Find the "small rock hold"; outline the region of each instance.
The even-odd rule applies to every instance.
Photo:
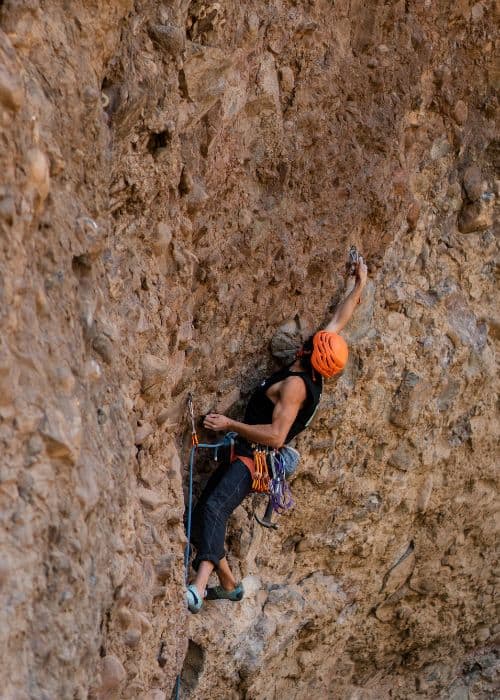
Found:
[[[5,195],[0,198],[0,219],[9,225],[12,225],[15,217],[16,212],[15,201],[13,195]]]
[[[150,34],[152,38],[172,55],[175,56],[181,53],[185,47],[185,32],[180,28],[174,25],[168,24],[158,24],[150,27]]]
[[[390,415],[390,422],[399,427],[407,429],[414,425],[418,419],[425,400],[426,385],[422,382],[420,377],[413,372],[409,371],[405,371],[403,378],[396,394]]]
[[[389,457],[388,462],[390,465],[402,471],[409,471],[416,467],[418,463],[418,459],[416,453],[405,443],[401,443],[393,454]]]
[[[84,88],[82,95],[82,99],[84,103],[90,106],[95,105],[100,102],[101,98],[101,94],[94,86],[88,86]]]
[[[103,334],[99,334],[93,339],[92,346],[95,350],[107,364],[111,364],[113,357],[113,348],[112,344],[110,340],[107,336]]]
[[[142,505],[151,510],[153,510],[160,506],[165,504],[166,500],[160,495],[155,491],[149,489],[143,488],[139,488],[137,493]]]
[[[416,503],[417,509],[420,513],[425,513],[428,507],[433,487],[433,478],[430,474],[425,480],[417,495]]]
[[[36,190],[42,203],[47,198],[50,187],[50,181],[49,162],[47,156],[38,148],[29,149],[27,156],[28,166],[28,178]]]
[[[2,103],[4,107],[13,111],[18,111],[22,106],[24,99],[22,87],[19,78],[8,73],[5,66],[0,65],[0,103]]]
[[[161,558],[159,562],[155,567],[156,574],[158,579],[161,583],[165,583],[167,579],[171,577],[173,569],[173,559],[172,555],[166,555]]]
[[[31,456],[35,456],[39,454],[43,451],[44,447],[44,443],[42,439],[39,435],[34,435],[30,437],[27,446],[27,453]]]
[[[279,70],[280,79],[280,83],[282,91],[286,93],[290,93],[293,89],[295,84],[295,79],[293,70],[288,66],[284,66]]]
[[[147,633],[152,630],[152,625],[150,621],[146,616],[146,615],[142,613],[138,613],[137,616],[137,620],[139,623],[143,634]]]
[[[149,422],[145,422],[139,426],[136,432],[135,437],[135,445],[142,445],[146,438],[153,433],[153,427]]]
[[[180,178],[179,185],[179,190],[182,195],[185,195],[190,193],[193,187],[194,183],[193,177],[187,168],[183,167]]]
[[[70,396],[73,392],[75,388],[76,382],[74,375],[68,367],[61,366],[56,368],[53,374],[53,383],[58,389],[62,394]]]
[[[160,255],[166,251],[167,251],[172,239],[172,232],[171,228],[168,224],[164,222],[160,222],[157,227],[156,234],[152,242],[152,246],[154,254]]]
[[[477,165],[470,165],[465,171],[463,177],[463,186],[469,200],[472,202],[479,200],[484,190],[481,171]]]
[[[409,226],[410,230],[414,230],[418,221],[420,213],[420,204],[417,202],[413,202],[408,211],[407,216],[407,222]]]
[[[139,643],[141,639],[142,634],[141,629],[137,628],[129,628],[127,632],[124,637],[124,643],[131,648],[135,648]]]
[[[100,366],[98,362],[96,362],[93,358],[86,363],[85,368],[85,375],[88,380],[93,382],[99,380],[102,375],[102,371]]]
[[[122,664],[116,656],[112,655],[107,655],[102,660],[101,675],[102,689],[110,690],[118,687],[126,678],[126,672]]]
[[[186,199],[187,208],[188,212],[192,214],[202,208],[209,198],[207,193],[204,187],[198,182],[194,181],[188,196]]]
[[[160,358],[149,354],[145,354],[142,360],[142,389],[145,391],[153,386],[162,382],[167,378],[169,371],[169,367],[167,363]]]
[[[125,629],[128,628],[132,621],[132,613],[125,607],[120,607],[117,612],[117,616],[120,623]]]
[[[476,633],[476,639],[480,642],[485,642],[490,636],[490,631],[488,627],[484,626],[479,628],[478,629]]]
[[[454,106],[453,111],[453,116],[456,122],[460,125],[462,125],[466,123],[468,115],[468,108],[466,103],[459,99]]]
[[[471,233],[484,230],[492,226],[493,222],[493,203],[481,199],[462,208],[461,212],[458,219],[458,228],[463,233]]]
[[[7,580],[8,579],[11,568],[8,561],[5,559],[1,559],[0,562],[0,588],[4,585]]]
[[[248,30],[249,35],[253,37],[257,37],[260,26],[260,18],[256,13],[252,11],[247,14],[246,19],[246,23]]]

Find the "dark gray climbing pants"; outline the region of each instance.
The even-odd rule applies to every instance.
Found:
[[[193,567],[196,571],[201,561],[210,561],[217,567],[221,559],[225,557],[225,549],[224,545],[227,522],[231,514],[235,509],[251,491],[252,480],[249,469],[238,459],[230,464],[221,464],[212,475],[208,481],[194,509],[193,514],[191,540],[196,548],[196,556],[193,562]]]

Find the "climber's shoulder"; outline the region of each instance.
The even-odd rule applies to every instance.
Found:
[[[305,383],[301,375],[290,375],[282,380],[276,388],[278,389],[279,395],[281,401],[286,401],[301,402],[306,398],[307,392]]]

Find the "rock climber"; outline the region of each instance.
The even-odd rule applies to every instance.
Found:
[[[240,601],[244,594],[243,586],[235,580],[225,555],[224,545],[227,521],[234,510],[252,490],[254,461],[253,444],[279,449],[307,427],[319,403],[324,378],[329,378],[341,372],[346,363],[348,354],[347,344],[339,333],[349,321],[358,303],[367,280],[367,266],[360,255],[354,267],[355,281],[353,289],[337,307],[330,322],[306,341],[298,352],[293,363],[262,382],[249,399],[243,423],[220,414],[210,413],[204,418],[204,427],[212,431],[237,432],[234,452],[235,460],[228,464],[221,464],[207,482],[193,512],[192,543],[197,550],[193,564],[197,576],[187,588],[186,596],[189,610],[195,614],[202,608],[204,598]],[[215,569],[220,585],[207,588],[210,575]]]

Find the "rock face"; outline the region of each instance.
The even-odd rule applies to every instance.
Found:
[[[498,188],[494,51],[494,2],[230,2],[127,0],[76,3],[0,2],[0,432],[3,451],[0,473],[0,621],[2,697],[8,700],[63,698],[170,698],[179,671],[181,698],[326,698],[493,697],[498,675],[499,626],[493,593],[498,583],[495,461],[498,321],[497,244],[492,232]],[[349,245],[356,244],[369,260],[371,283],[349,329],[350,362],[340,380],[328,382],[315,423],[297,442],[304,460],[292,484],[296,506],[275,531],[261,530],[251,513],[265,504],[258,496],[248,498],[231,519],[228,540],[231,564],[248,592],[242,604],[208,603],[198,617],[189,617],[183,601],[184,493],[190,426],[184,409],[190,391],[199,415],[218,405],[238,417],[248,393],[272,366],[270,343],[281,358],[323,321],[345,290],[344,261]],[[201,459],[195,478],[198,491],[212,466]]]

